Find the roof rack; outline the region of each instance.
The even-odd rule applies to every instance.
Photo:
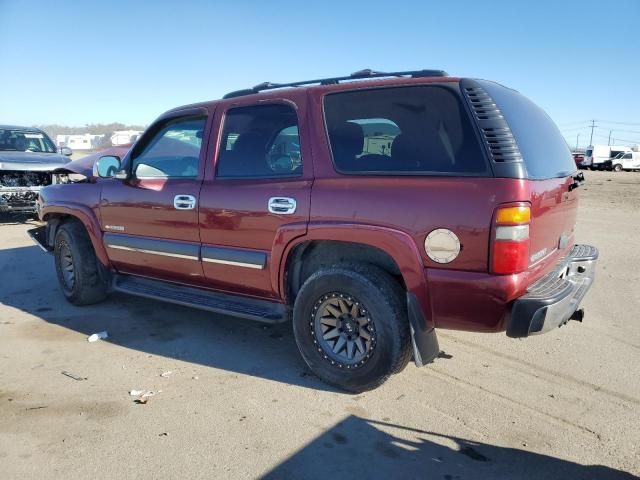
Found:
[[[287,83],[280,83],[264,82],[248,89],[234,91],[224,95],[223,99],[238,97],[252,94],[267,90],[289,87],[296,87],[315,84],[326,85],[337,84],[342,81],[374,78],[395,77],[403,77],[407,76],[412,78],[433,77],[444,77],[448,75],[444,70],[431,70],[427,69],[411,71],[387,72],[380,72],[369,69],[365,69],[353,73],[349,76],[335,77],[302,81]]]

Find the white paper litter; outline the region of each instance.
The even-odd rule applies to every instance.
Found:
[[[140,396],[144,394],[145,392],[145,390],[130,390],[129,393],[130,396]]]
[[[107,331],[103,331],[101,332],[95,333],[89,336],[87,339],[88,342],[95,342],[101,339],[105,339],[108,338],[108,333]]]
[[[166,371],[162,373],[161,372],[160,376],[165,378],[170,376],[173,372],[171,371]]]

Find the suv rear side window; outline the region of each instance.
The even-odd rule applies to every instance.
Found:
[[[302,175],[302,160],[301,156],[297,114],[291,106],[283,104],[272,104],[232,108],[226,113],[217,166],[217,178],[267,178],[297,176]]]
[[[571,153],[566,141],[553,121],[543,110],[527,98],[518,92],[493,82],[479,80],[478,82],[492,98],[501,111],[513,134],[525,164],[528,178],[533,179],[544,179],[567,176],[574,172],[577,168],[572,158]],[[591,156],[593,150],[588,148],[586,155]]]
[[[203,132],[207,117],[189,117],[172,121],[166,125],[158,132],[152,138],[141,153],[133,158],[132,169],[137,178],[194,178],[198,176],[199,170],[199,161]]]
[[[402,175],[421,174],[483,175],[489,173],[483,153],[458,95],[448,88],[436,86],[417,86],[360,90],[326,95],[324,102],[324,112],[334,163],[338,171],[344,173],[393,174]]]

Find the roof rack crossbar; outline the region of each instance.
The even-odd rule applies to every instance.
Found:
[[[305,86],[315,84],[326,85],[337,84],[342,81],[372,78],[397,77],[401,77],[408,76],[412,78],[437,77],[444,77],[448,75],[444,70],[431,70],[427,69],[410,71],[384,72],[374,71],[370,69],[365,69],[353,73],[348,76],[334,77],[301,81],[286,83],[280,83],[264,82],[251,88],[231,92],[222,97],[225,99],[253,94],[262,91],[280,88]]]

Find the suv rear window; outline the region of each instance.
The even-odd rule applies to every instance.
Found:
[[[325,97],[324,104],[325,119],[335,167],[340,173],[397,174],[429,174],[482,175],[488,172],[483,153],[458,95],[448,88],[439,86],[417,86],[359,90],[330,94]]]
[[[527,98],[518,92],[493,82],[485,81],[478,81],[499,107],[514,136],[525,163],[528,179],[544,179],[567,176],[575,172],[576,166],[566,141],[553,121],[544,111]],[[587,149],[587,157],[592,153]]]

